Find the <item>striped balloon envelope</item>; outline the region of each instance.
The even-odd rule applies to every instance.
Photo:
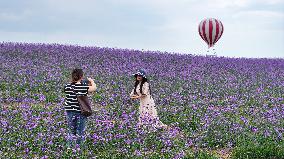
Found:
[[[208,48],[209,48],[215,45],[215,44],[221,37],[223,33],[224,29],[223,25],[221,21],[213,18],[209,18],[202,20],[199,25],[198,30],[199,30],[199,34],[204,41],[208,44]]]

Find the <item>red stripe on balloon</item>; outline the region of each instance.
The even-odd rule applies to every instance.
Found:
[[[222,22],[220,20],[220,23],[222,27],[221,35],[223,34],[224,28]],[[222,36],[220,36],[220,37],[221,37]]]
[[[209,41],[208,43],[205,31],[206,20],[205,20],[202,25],[202,34],[204,38],[204,40],[209,46]]]
[[[211,47],[213,45],[213,41],[212,37],[213,27],[212,21],[213,20],[209,19],[209,46]]]
[[[198,28],[199,34],[204,41],[203,35],[202,37],[202,33],[201,22]]]
[[[221,21],[219,21],[219,27],[222,28],[221,32],[217,41],[216,42],[220,39],[223,33],[224,29],[224,28]]]
[[[213,43],[213,45],[218,41],[219,29],[219,24],[218,20],[214,19],[216,24],[216,30],[215,39]]]

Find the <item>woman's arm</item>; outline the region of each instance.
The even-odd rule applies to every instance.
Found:
[[[137,95],[134,95],[129,98],[134,99],[136,99],[141,98],[141,97]]]
[[[138,96],[139,95],[134,95],[130,97],[133,99],[138,99],[146,97],[149,93],[149,85],[146,81],[143,85],[142,90],[142,95]]]
[[[91,82],[91,86],[89,86],[88,92],[94,92],[97,88],[96,84],[95,84],[93,79],[89,78],[86,78]]]
[[[150,83],[146,82],[143,84],[142,91],[142,96],[140,97],[145,97],[150,94],[149,91],[149,84]]]
[[[134,89],[133,89],[130,94],[130,98],[133,99],[138,99],[140,96],[134,94]]]
[[[130,96],[134,96],[134,90],[133,88],[130,94]]]

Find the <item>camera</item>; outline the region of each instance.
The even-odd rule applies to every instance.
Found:
[[[80,82],[84,85],[86,85],[91,86],[91,82],[89,80],[85,79],[84,79]]]

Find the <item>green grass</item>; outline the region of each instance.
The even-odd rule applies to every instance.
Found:
[[[255,145],[238,147],[234,149],[232,156],[233,159],[283,159],[284,157],[284,147],[282,146],[271,144],[267,145]]]

